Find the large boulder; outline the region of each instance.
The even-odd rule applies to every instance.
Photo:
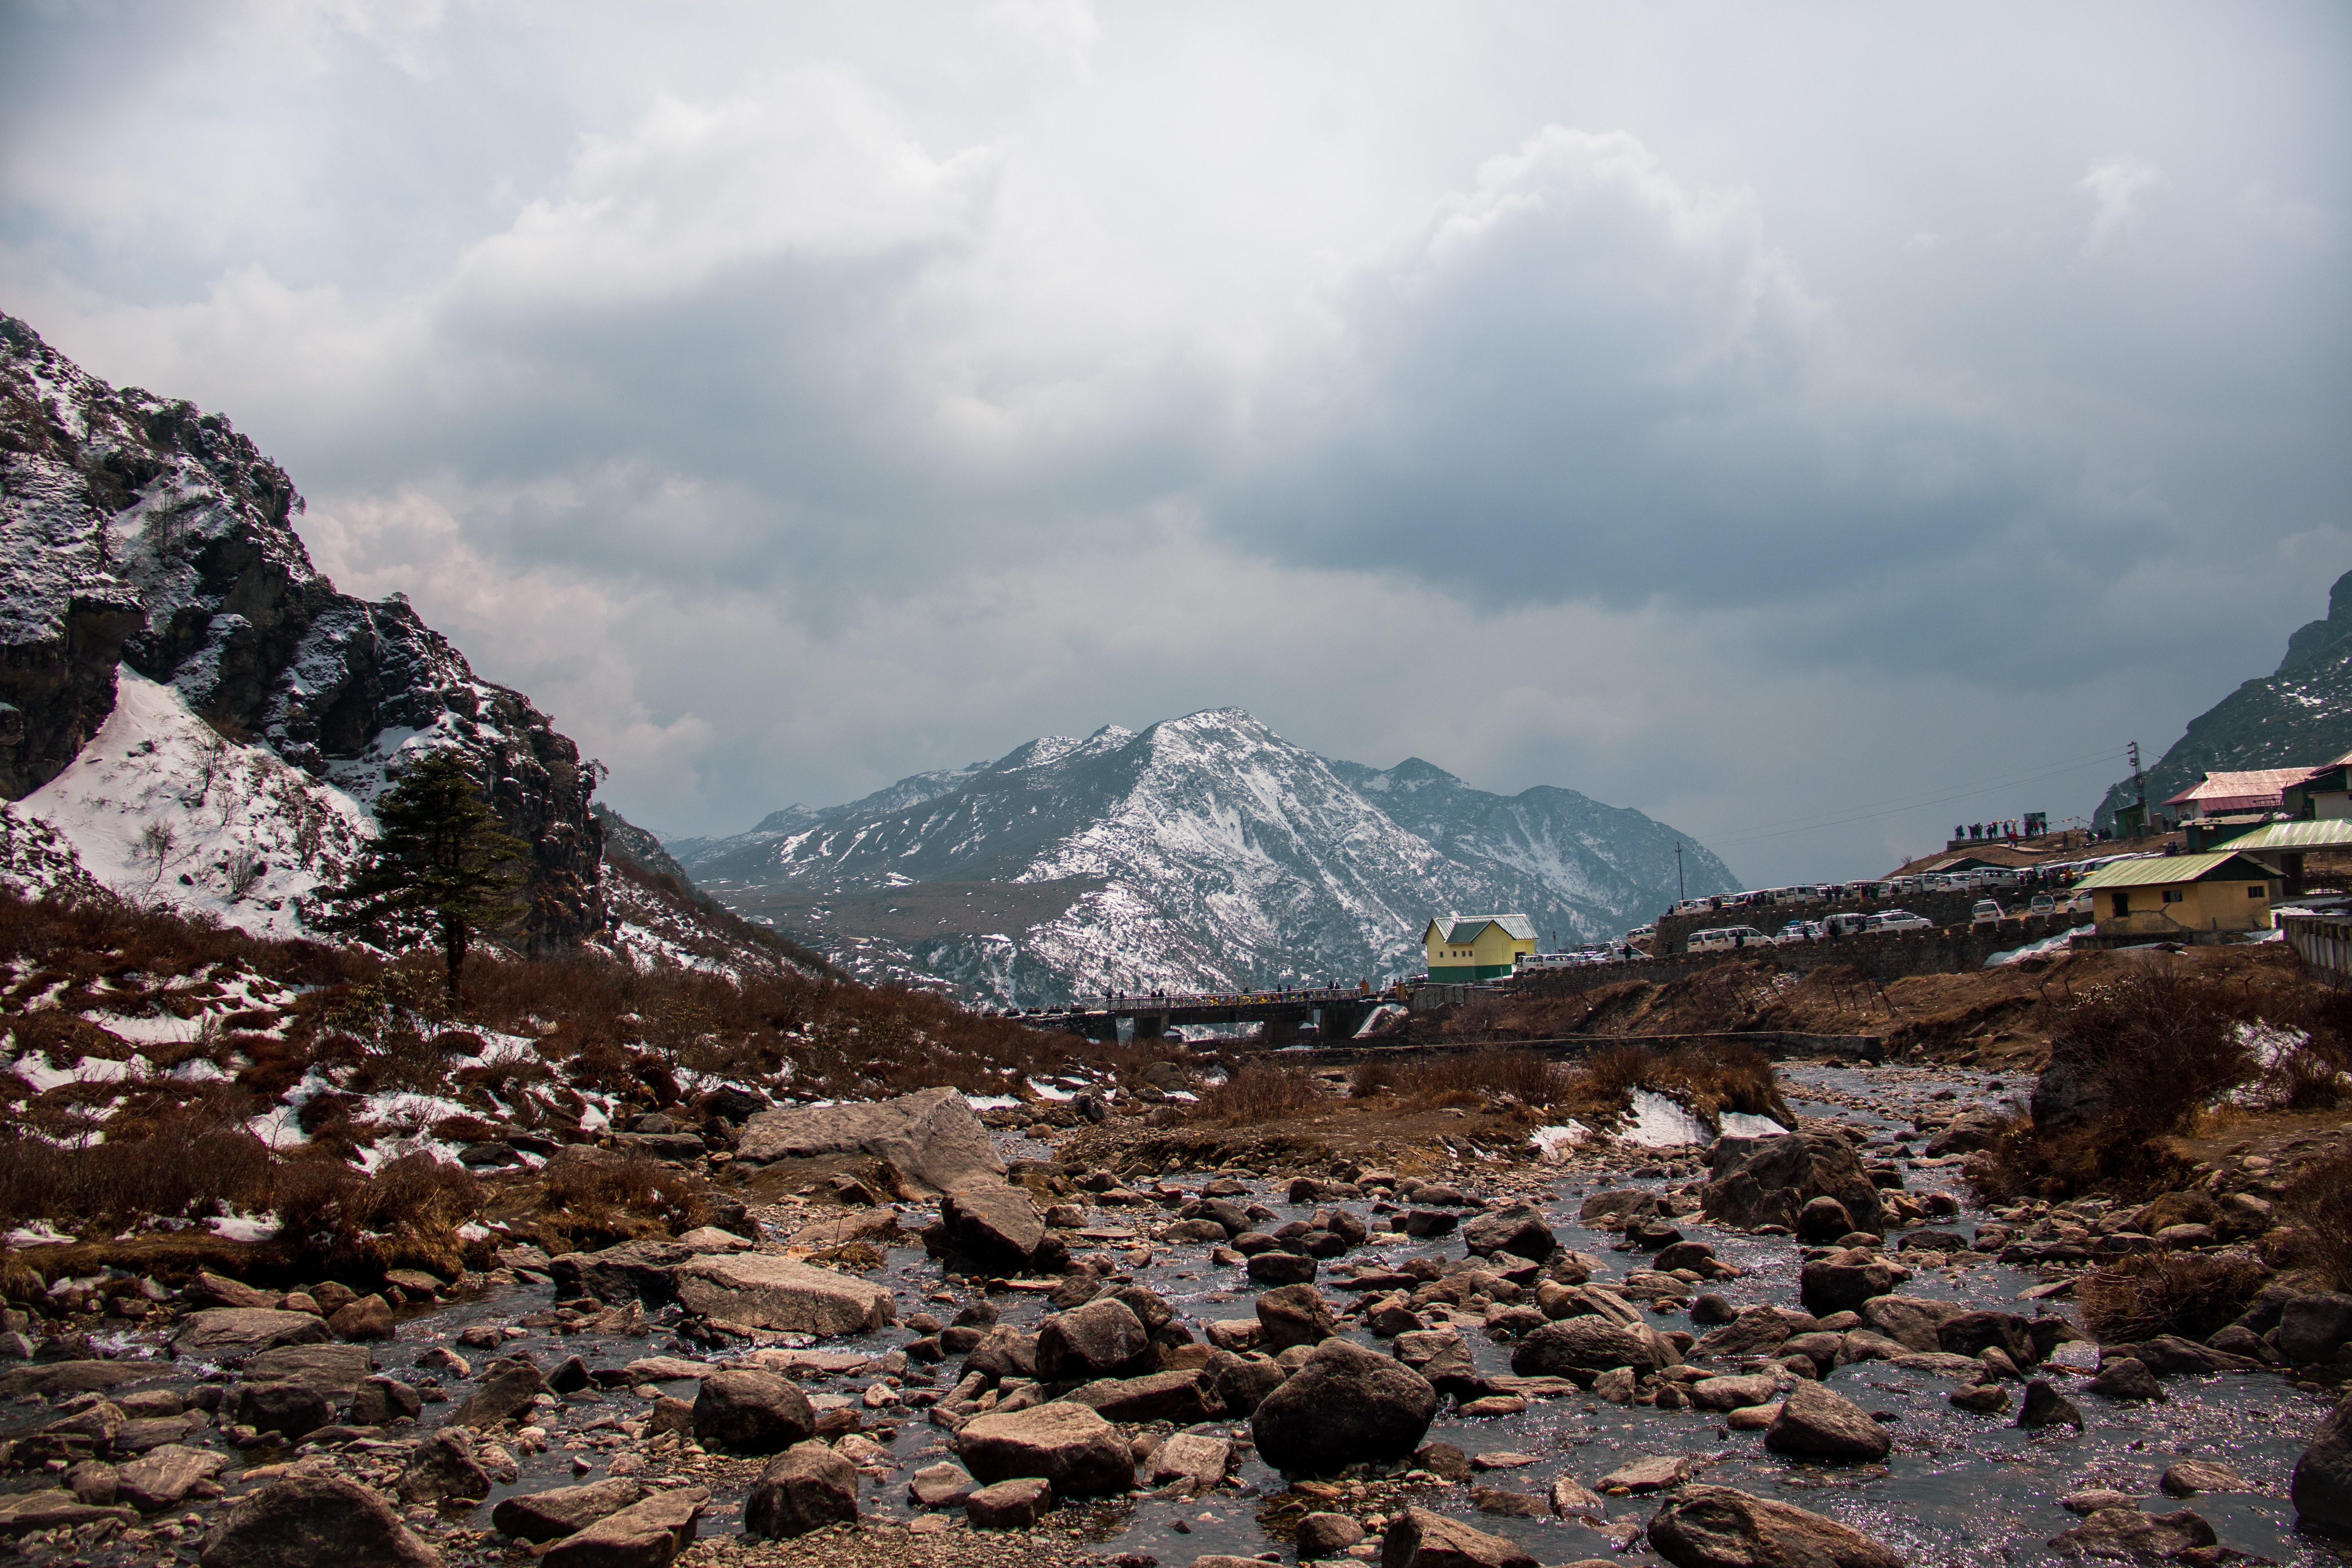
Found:
[[[1892,1439],[1885,1426],[1846,1398],[1816,1382],[1800,1381],[1789,1391],[1779,1413],[1765,1432],[1765,1447],[1780,1452],[1820,1459],[1874,1462],[1885,1457],[1892,1447]]]
[[[1507,1539],[1476,1530],[1459,1521],[1416,1507],[1408,1507],[1401,1517],[1391,1521],[1382,1542],[1381,1568],[1537,1568],[1537,1559]]]
[[[1696,1354],[1716,1356],[1768,1355],[1794,1336],[1818,1331],[1820,1321],[1811,1314],[1770,1304],[1743,1306],[1729,1321],[1701,1336],[1694,1349]]]
[[[981,1415],[967,1423],[956,1435],[957,1451],[971,1475],[984,1484],[1019,1477],[1038,1476],[1052,1481],[1057,1497],[1125,1491],[1133,1484],[1133,1456],[1114,1427],[1089,1407],[1059,1400],[1016,1412]]]
[[[1276,1469],[1293,1474],[1327,1475],[1356,1462],[1385,1462],[1409,1456],[1420,1443],[1437,1410],[1437,1392],[1426,1378],[1400,1363],[1343,1340],[1326,1341],[1285,1381],[1259,1402],[1251,1421],[1259,1457]]]
[[[2218,1537],[2209,1521],[2186,1508],[2165,1514],[2148,1514],[2135,1507],[2109,1507],[2094,1511],[2079,1525],[2051,1540],[2049,1545],[2065,1556],[2143,1563],[2185,1561],[2184,1553],[2218,1545]]]
[[[476,1456],[470,1435],[463,1427],[446,1427],[428,1435],[413,1448],[395,1487],[401,1500],[413,1503],[437,1503],[447,1500],[468,1500],[487,1498],[492,1487],[491,1478]]]
[[[698,1315],[752,1328],[831,1336],[868,1332],[896,1321],[896,1300],[888,1289],[849,1275],[767,1254],[715,1254],[692,1257],[674,1268],[675,1290],[680,1303]]]
[[[1512,1372],[1523,1376],[1568,1376],[1579,1372],[1598,1373],[1626,1366],[1641,1375],[1680,1362],[1671,1343],[1645,1326],[1622,1324],[1597,1315],[1585,1315],[1548,1322],[1528,1333],[1515,1347],[1511,1360]]]
[[[1999,1348],[2021,1369],[2039,1360],[2035,1341],[2028,1320],[2015,1314],[1989,1310],[1963,1312],[1944,1321],[1937,1328],[1937,1348],[1946,1353],[1979,1357],[1987,1349]]]
[[[1036,1342],[1037,1375],[1048,1382],[1122,1378],[1148,1373],[1158,1365],[1158,1351],[1139,1319],[1125,1302],[1113,1298],[1098,1297],[1071,1310],[1047,1317],[1038,1327]]]
[[[1509,1208],[1479,1215],[1464,1226],[1462,1234],[1468,1251],[1473,1255],[1485,1256],[1506,1253],[1538,1261],[1549,1258],[1559,1245],[1539,1210],[1524,1203]]]
[[[1001,1181],[1006,1171],[988,1132],[959,1090],[938,1087],[887,1100],[813,1108],[792,1108],[761,1111],[746,1120],[735,1152],[737,1160],[764,1164],[781,1159],[864,1154],[887,1161],[906,1185],[919,1191],[945,1194],[976,1182]]]
[[[150,1513],[175,1507],[198,1482],[211,1479],[227,1464],[227,1455],[176,1444],[160,1446],[139,1458],[120,1467],[116,1474],[115,1500]]]
[[[249,1382],[293,1383],[314,1388],[337,1406],[350,1402],[373,1370],[373,1357],[366,1345],[323,1343],[294,1345],[264,1352],[247,1358],[241,1368],[243,1377]]]
[[[1746,1140],[1718,1140],[1711,1153],[1715,1177],[1702,1191],[1704,1212],[1712,1222],[1747,1228],[1775,1223],[1794,1229],[1801,1209],[1814,1197],[1830,1196],[1843,1205],[1857,1229],[1876,1234],[1885,1230],[1885,1212],[1877,1191],[1849,1143],[1833,1133],[1805,1131],[1748,1143]]]
[[[690,1486],[656,1492],[639,1501],[595,1521],[547,1548],[540,1559],[541,1568],[662,1568],[695,1538],[698,1519],[712,1495],[705,1486]]]
[[[1864,1301],[1857,1310],[1865,1325],[1872,1331],[1917,1353],[1941,1350],[1940,1331],[1942,1324],[1962,1315],[1967,1310],[1954,1301],[1893,1294],[1883,1294]]]
[[[239,1500],[204,1542],[199,1558],[200,1568],[440,1568],[442,1559],[405,1526],[380,1493],[353,1481],[325,1476],[293,1476],[269,1482]]]
[[[199,1311],[190,1316],[174,1337],[174,1345],[180,1360],[231,1363],[281,1346],[320,1344],[331,1341],[333,1336],[325,1321],[312,1314],[266,1309],[226,1308]]]
[[[1046,1241],[1046,1227],[1026,1191],[999,1180],[984,1180],[968,1184],[947,1195],[941,1205],[941,1226],[949,1245],[978,1264],[1016,1271],[1026,1268]]]
[[[747,1454],[774,1454],[813,1437],[816,1416],[811,1403],[797,1384],[772,1373],[744,1368],[717,1371],[703,1378],[691,1411],[695,1440],[708,1447],[722,1447]]]
[[[595,1252],[566,1254],[553,1258],[547,1268],[559,1300],[587,1297],[615,1306],[636,1300],[648,1307],[664,1305],[676,1298],[674,1268],[696,1256],[697,1248],[677,1240],[640,1240],[623,1243]]]
[[[2352,1294],[2318,1293],[2298,1296],[2284,1304],[2278,1327],[2277,1349],[2291,1362],[2301,1364],[2321,1363],[2332,1361],[2342,1347],[2352,1341]]]
[[[278,1434],[291,1442],[299,1442],[310,1432],[330,1424],[333,1413],[327,1396],[313,1388],[296,1383],[247,1383],[239,1385],[231,1417],[236,1423],[255,1427],[258,1431]]]
[[[644,1486],[632,1478],[613,1478],[583,1485],[556,1488],[534,1493],[514,1495],[501,1500],[492,1511],[491,1523],[497,1531],[515,1539],[536,1543],[561,1540],[640,1501],[646,1494]]]
[[[2352,1537],[2352,1394],[2347,1394],[2320,1426],[2311,1445],[2299,1458],[2293,1475],[2289,1495],[2304,1524],[2341,1537]]]
[[[1803,1265],[1800,1277],[1801,1299],[1805,1310],[1822,1318],[1843,1311],[1858,1311],[1872,1298],[1890,1294],[1896,1286],[1911,1279],[1911,1271],[1873,1254],[1855,1251],[1836,1254]]]
[[[745,1500],[744,1525],[746,1534],[773,1539],[796,1537],[832,1524],[854,1521],[858,1514],[858,1476],[854,1465],[821,1442],[803,1441],[780,1455],[763,1469]]]
[[[1108,1421],[1124,1424],[1168,1421],[1179,1426],[1190,1426],[1224,1415],[1226,1407],[1215,1394],[1209,1370],[1197,1367],[1166,1371],[1134,1378],[1097,1380],[1080,1386],[1063,1397],[1095,1409]]]
[[[1672,1494],[1648,1525],[1649,1545],[1675,1568],[1904,1568],[1904,1558],[1866,1535],[1815,1513],[1718,1485],[1689,1485]]]
[[[515,1360],[486,1369],[481,1384],[450,1418],[449,1425],[485,1431],[528,1410],[544,1387],[543,1375],[528,1361]]]

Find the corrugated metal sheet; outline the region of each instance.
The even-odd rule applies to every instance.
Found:
[[[2200,880],[2238,856],[2234,843],[2231,848],[2210,853],[2159,857],[2119,862],[2095,871],[2074,886],[2083,890],[2170,885]],[[2251,861],[2246,868],[2251,873],[2245,880],[2266,879],[2269,874]]]
[[[2226,840],[2228,851],[2305,850],[2352,846],[2352,818],[2274,823]]]
[[[2193,801],[2212,803],[2218,810],[2225,803],[2268,801],[2274,805],[2285,788],[2310,776],[2315,771],[2308,766],[2293,768],[2208,773],[2200,783],[2168,798],[2161,804],[2170,805]]]
[[[1537,941],[1537,933],[1530,920],[1523,914],[1511,914],[1475,917],[1451,916],[1452,925],[1444,940],[1449,943],[1467,945],[1489,924],[1498,925],[1507,935],[1516,939],[1532,942]]]

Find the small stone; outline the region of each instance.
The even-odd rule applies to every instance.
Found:
[[[1307,1514],[1297,1524],[1296,1537],[1298,1557],[1303,1560],[1338,1557],[1366,1538],[1366,1530],[1354,1518],[1336,1512],[1321,1511]]]
[[[2162,1401],[2168,1397],[2159,1382],[2145,1363],[2134,1357],[2123,1357],[2106,1363],[2084,1386],[2091,1392],[2111,1399],[2128,1401]]]
[[[2045,1380],[2036,1378],[2027,1384],[2024,1403],[2016,1425],[2021,1427],[2037,1428],[2058,1425],[2071,1425],[2080,1431],[2085,1425],[2079,1410]]]
[[[1022,1530],[1032,1528],[1053,1505],[1053,1488],[1045,1478],[1029,1477],[1006,1479],[972,1492],[964,1503],[968,1520],[977,1529]]]
[[[2250,1492],[2257,1489],[2231,1468],[2218,1462],[2189,1459],[2177,1462],[2165,1471],[2159,1481],[2160,1489],[2171,1497],[2185,1498],[2200,1493]]]

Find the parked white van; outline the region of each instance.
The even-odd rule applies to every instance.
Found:
[[[1822,923],[1826,936],[1835,938],[1860,933],[1869,928],[1870,922],[1876,917],[1859,911],[1840,911],[1829,915]]]
[[[1696,952],[1733,950],[1750,945],[1763,944],[1767,939],[1755,928],[1744,925],[1699,931],[1691,934],[1685,944],[1687,952]]]
[[[1875,931],[1893,931],[1934,929],[1932,921],[1899,908],[1870,916],[1867,929]]]

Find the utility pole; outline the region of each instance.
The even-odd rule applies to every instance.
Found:
[[[1677,893],[1679,901],[1686,897],[1684,879],[1683,858],[1683,845],[1678,841],[1675,849],[1677,865]]]
[[[2140,836],[2146,836],[2150,826],[2147,815],[2145,784],[2141,768],[2139,747],[2136,741],[2128,744],[2128,757],[2133,769],[2137,811],[2137,818]]]

